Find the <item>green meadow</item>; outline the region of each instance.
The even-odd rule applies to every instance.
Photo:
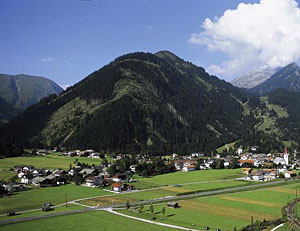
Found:
[[[101,163],[103,161],[100,159],[96,159],[84,157],[74,157],[60,156],[56,154],[49,154],[51,155],[41,156],[23,157],[19,157],[0,159],[0,170],[8,170],[12,168],[16,165],[32,165],[36,168],[57,169],[59,168],[67,170],[70,166],[70,164],[75,165],[74,163],[77,159],[80,162],[89,164],[93,164],[97,165]]]
[[[32,211],[24,213],[16,213],[16,215],[14,216],[0,216],[0,221],[12,219],[18,218],[29,217],[35,216],[48,214],[68,211],[80,209],[81,209],[85,208],[79,205],[73,204],[68,204],[67,207],[65,205],[58,207],[57,207],[50,211],[45,212],[45,211],[40,210],[36,211]]]
[[[0,198],[0,214],[6,213],[8,211],[13,209],[16,211],[22,211],[26,210],[37,209],[41,207],[44,203],[49,202],[55,205],[61,204],[66,202],[66,196],[68,201],[88,197],[100,196],[112,194],[101,189],[75,185],[71,184],[62,186],[54,187],[48,187],[44,188],[34,187],[30,188],[27,190],[15,193],[11,196]]]
[[[23,222],[15,224],[6,225],[0,226],[0,231],[14,231],[18,230],[27,231],[36,230],[51,231],[55,230],[56,231],[87,231],[128,231],[128,230],[135,231],[168,231],[177,230],[143,222],[126,218],[103,211],[95,211],[86,213],[63,216],[55,217],[47,219],[43,219],[27,222]]]
[[[207,226],[215,229],[219,228],[223,230],[234,230],[235,226],[238,229],[251,223],[251,217],[253,216],[254,220],[273,220],[281,217],[281,210],[287,203],[296,197],[296,188],[300,190],[300,185],[298,182],[297,184],[280,187],[273,187],[267,189],[227,194],[220,195],[216,196],[197,198],[189,200],[179,201],[180,208],[176,209],[166,208],[166,215],[161,214],[162,208],[167,205],[154,205],[154,215],[150,213],[149,206],[145,207],[142,213],[135,212],[128,210],[122,210],[122,212],[130,215],[152,220],[154,216],[157,221],[189,228],[202,229]]]
[[[134,183],[137,188],[142,189],[172,185],[189,183],[200,182],[210,182],[215,181],[228,180],[243,177],[243,174],[241,173],[241,169],[225,169],[223,170],[202,170],[187,172],[181,172],[181,171],[147,178],[137,176],[138,182]]]

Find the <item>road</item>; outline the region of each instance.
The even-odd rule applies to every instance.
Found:
[[[282,181],[274,181],[276,182],[262,183],[264,184],[242,186],[229,189],[224,189],[197,193],[185,195],[177,196],[171,196],[167,197],[148,200],[141,201],[137,202],[133,202],[132,201],[131,206],[138,206],[136,205],[155,203],[166,202],[172,200],[180,200],[192,198],[197,197],[210,196],[210,195],[230,193],[243,190],[249,189],[253,189],[258,188],[264,186],[270,186],[280,184],[284,182]],[[44,218],[48,218],[57,216],[74,214],[100,210],[105,210],[115,208],[125,207],[127,205],[123,204],[114,204],[116,205],[108,206],[94,207],[90,208],[75,210],[63,212],[47,214],[36,216],[22,218],[18,218],[1,221],[0,220],[0,225],[2,225],[19,222],[35,220]],[[74,201],[72,202],[76,203],[78,200]],[[292,210],[289,211],[293,211],[293,207],[289,209],[292,209]],[[291,216],[293,213],[290,212]],[[299,226],[300,228],[300,223]]]
[[[300,230],[300,224],[298,220],[296,215],[295,214],[295,208],[297,204],[300,200],[300,199],[296,199],[294,202],[287,207],[287,215],[288,219],[292,222],[297,229]]]

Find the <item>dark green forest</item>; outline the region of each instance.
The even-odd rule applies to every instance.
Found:
[[[24,147],[41,148],[58,146],[70,149],[93,149],[110,153],[140,153],[156,155],[176,152],[180,154],[185,154],[193,152],[210,152],[225,144],[237,141],[239,145],[256,145],[263,146],[267,150],[281,149],[281,135],[268,134],[262,131],[256,131],[254,126],[261,121],[255,115],[255,111],[267,108],[261,102],[258,96],[249,94],[236,87],[205,72],[203,68],[194,65],[179,58],[170,52],[163,51],[155,54],[138,52],[121,56],[68,89],[59,95],[52,95],[44,99],[39,103],[28,108],[0,130],[0,135],[16,140]],[[288,139],[296,140],[300,121],[298,117],[299,104],[281,96],[282,91],[268,94],[271,103],[281,105],[287,110],[290,116],[286,118],[275,118],[278,127]],[[292,126],[294,131],[290,133],[284,131]],[[56,120],[51,117],[58,114],[61,120]],[[300,100],[299,95],[294,95],[295,99]],[[73,102],[72,111],[68,105]]]

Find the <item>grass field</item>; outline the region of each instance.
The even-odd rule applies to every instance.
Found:
[[[177,195],[178,193],[198,191],[199,190],[207,191],[208,190],[216,190],[222,188],[234,187],[246,185],[251,184],[251,182],[239,181],[235,181],[231,181],[219,182],[205,182],[194,184],[185,185],[181,187],[169,186],[164,187],[157,189],[143,191],[130,193],[118,194],[113,195],[109,197],[97,198],[90,199],[80,202],[83,204],[91,206],[99,205],[104,206],[110,205],[113,203],[124,203],[128,200],[130,202],[134,202],[142,200],[146,200]]]
[[[163,186],[180,184],[198,182],[205,182],[223,180],[236,179],[234,178],[242,177],[241,169],[225,169],[223,170],[203,170],[187,172],[177,172],[150,177],[150,178],[137,177],[138,181],[139,182],[133,183],[136,188],[143,189]]]
[[[135,231],[167,231],[178,230],[176,229],[166,228],[161,226],[155,225],[150,224],[138,221],[129,219],[103,211],[97,211],[95,212],[91,212],[80,214],[71,215],[56,217],[47,219],[43,219],[27,222],[23,222],[15,224],[0,226],[0,231],[14,231],[18,230],[27,231],[36,230],[51,231],[55,230],[56,231],[87,231],[128,231],[128,230]]]
[[[300,190],[300,183],[297,184],[289,185],[282,187],[276,187],[260,190],[236,193],[208,197],[198,198],[190,200],[179,201],[180,209],[171,209],[167,208],[165,217],[161,212],[163,205],[154,205],[155,215],[158,221],[190,228],[200,229],[208,226],[215,229],[219,228],[223,230],[233,230],[235,226],[238,229],[251,223],[251,216],[253,216],[255,220],[273,220],[281,217],[281,208],[290,200],[294,199],[296,196],[296,188]],[[152,219],[153,215],[149,212],[149,207],[145,207],[143,214],[126,210],[122,211],[127,214],[148,219]]]
[[[54,187],[40,188],[34,187],[31,189],[16,193],[13,195],[8,197],[0,198],[0,214],[6,213],[8,211],[12,209],[16,211],[20,211],[40,208],[44,202],[50,202],[55,205],[57,205],[66,202],[66,196],[69,201],[81,198],[88,197],[106,195],[112,194],[111,193],[104,191],[100,189],[74,185],[70,184],[65,186]]]
[[[16,173],[10,171],[4,170],[0,170],[0,180],[8,181],[10,178],[16,175]]]
[[[59,168],[64,169],[69,169],[70,164],[75,165],[74,163],[77,158],[79,162],[90,164],[96,164],[96,165],[100,164],[102,160],[100,159],[96,159],[84,157],[74,157],[60,156],[55,154],[51,154],[51,155],[44,156],[24,157],[20,157],[10,158],[0,159],[0,170],[8,170],[16,165],[32,165],[36,168],[57,169]]]
[[[63,206],[57,207],[50,211],[45,212],[40,210],[41,211],[35,211],[23,213],[22,214],[18,213],[14,216],[0,216],[0,221],[5,220],[18,218],[29,217],[41,215],[52,213],[63,212],[73,210],[81,209],[85,208],[79,205],[72,204],[68,204],[68,206]]]

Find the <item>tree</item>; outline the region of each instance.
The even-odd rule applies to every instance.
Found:
[[[162,209],[162,213],[165,217],[166,210],[164,206]]]
[[[70,162],[69,169],[72,169],[72,164]]]
[[[126,203],[126,208],[129,209],[130,207],[130,203],[128,199]]]
[[[152,203],[151,203],[150,207],[150,211],[153,215],[154,212],[154,208]]]
[[[144,208],[144,206],[145,205],[141,204],[139,210],[140,214]]]

